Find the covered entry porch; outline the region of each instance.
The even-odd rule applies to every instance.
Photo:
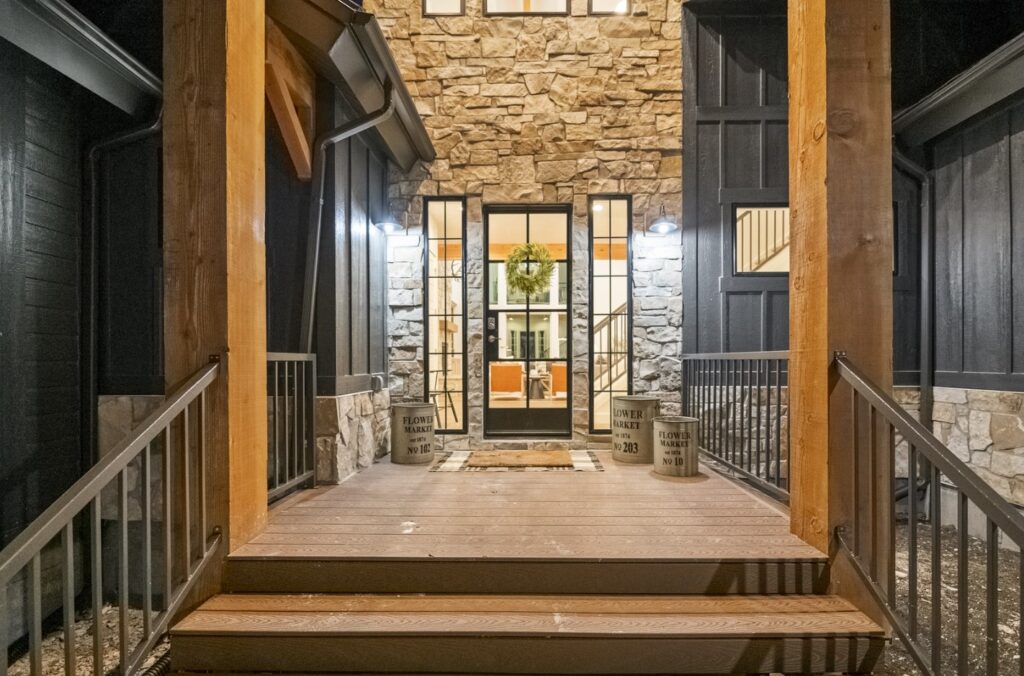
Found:
[[[379,464],[334,487],[301,492],[272,509],[265,531],[227,557],[225,590],[187,617],[171,634],[175,667],[182,670],[379,671],[415,671],[427,661],[436,669],[462,673],[691,673],[867,671],[882,649],[884,632],[849,602],[827,593],[827,557],[789,532],[789,517],[781,507],[707,467],[693,479],[656,476],[649,466],[616,464],[604,450],[592,454],[603,471],[431,471],[424,467]]]

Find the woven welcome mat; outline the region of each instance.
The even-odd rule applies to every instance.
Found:
[[[496,472],[583,471],[604,471],[595,453],[584,450],[567,450],[565,451],[457,451],[449,452],[441,456],[429,470],[433,472],[455,472],[459,471]]]

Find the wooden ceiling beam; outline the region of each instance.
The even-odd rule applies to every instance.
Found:
[[[276,121],[281,131],[285,144],[298,176],[301,180],[311,180],[312,145],[315,121],[315,74],[278,26],[268,17],[266,21],[266,94]]]

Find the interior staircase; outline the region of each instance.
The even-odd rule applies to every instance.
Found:
[[[363,476],[272,515],[269,531],[227,558],[224,582],[227,593],[211,598],[171,631],[172,668],[181,673],[295,673],[600,674],[869,673],[885,642],[883,630],[846,601],[827,594],[827,559],[789,534],[787,516],[715,474],[692,486],[650,479],[649,468],[608,466],[605,473],[505,473],[489,476],[406,472],[394,466],[376,466],[366,474],[383,473],[383,479]],[[643,495],[623,504],[627,489]],[[415,524],[417,535],[401,537]]]

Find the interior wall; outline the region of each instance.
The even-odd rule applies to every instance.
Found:
[[[88,446],[83,444],[82,330],[81,303],[81,208],[80,133],[78,111],[79,89],[64,77],[0,39],[0,243],[0,478],[0,546],[4,545],[75,481],[82,471]]]

